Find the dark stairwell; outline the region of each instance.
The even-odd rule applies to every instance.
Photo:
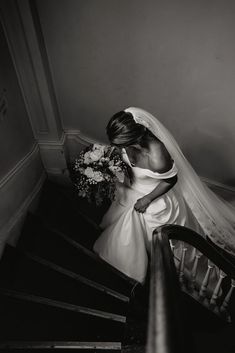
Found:
[[[17,248],[7,246],[0,264],[0,319],[1,325],[0,336],[0,350],[8,349],[21,351],[42,350],[55,348],[66,350],[76,349],[80,351],[115,351],[132,347],[144,347],[146,338],[147,308],[147,300],[148,296],[138,283],[124,275],[102,260],[92,252],[92,245],[99,235],[100,230],[97,224],[104,210],[97,210],[76,197],[72,191],[47,181],[43,189],[39,206],[36,214],[27,216]]]
[[[148,306],[149,296],[149,278],[143,287],[100,259],[92,251],[92,246],[100,233],[99,222],[107,207],[97,209],[77,197],[73,189],[69,187],[63,187],[47,181],[44,186],[36,215],[28,214],[17,249],[7,246],[0,264],[0,319],[1,327],[0,348],[3,352],[7,349],[24,351],[58,349],[65,351],[75,349],[79,351],[103,351],[144,352],[147,338],[150,334],[150,324],[148,324],[148,310],[150,318],[154,308]],[[235,351],[233,340],[234,324],[223,321],[185,293],[175,291],[176,284],[172,286],[173,281],[169,278],[171,284],[172,298],[171,302],[178,307],[179,317],[176,324],[172,311],[167,314],[174,332],[181,322],[187,351],[198,353],[219,352],[231,353]],[[230,302],[230,311],[234,323],[234,297]],[[167,348],[163,353],[177,352],[177,346],[173,344],[174,348]],[[148,344],[148,352],[152,352]],[[167,309],[171,310],[171,303]]]

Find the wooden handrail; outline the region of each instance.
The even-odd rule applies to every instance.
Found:
[[[159,228],[154,231],[151,252],[151,269],[150,292],[149,318],[148,329],[147,348],[146,352],[149,353],[186,353],[185,343],[183,337],[185,333],[183,329],[179,311],[180,290],[175,267],[168,239],[163,233],[163,229]]]
[[[219,249],[194,231],[185,227],[176,225],[164,225],[156,229],[153,233],[151,252],[150,299],[147,347],[146,353],[177,353],[175,352],[185,353],[189,350],[186,347],[187,344],[183,337],[187,336],[188,331],[181,318],[180,307],[180,288],[170,244],[170,240],[176,240],[184,242],[194,247],[206,257],[234,281],[235,279],[235,266],[229,254],[227,258],[225,251]],[[235,287],[234,282],[232,282],[232,287]],[[229,300],[229,295],[225,302]]]

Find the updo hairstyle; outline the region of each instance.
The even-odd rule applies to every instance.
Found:
[[[134,145],[138,145],[142,147],[148,147],[149,140],[156,137],[144,126],[135,122],[133,115],[129,112],[121,111],[115,114],[114,114],[107,125],[106,129],[107,135],[111,144],[112,145],[121,148],[123,148]]]

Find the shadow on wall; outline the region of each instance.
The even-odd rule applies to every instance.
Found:
[[[234,141],[233,145],[235,145],[235,141],[232,132],[228,131],[226,127],[219,128],[213,131],[203,131],[201,128],[200,131],[196,127],[187,137],[188,141],[183,147],[183,151],[186,157],[192,164],[197,173],[201,176],[225,185],[229,187],[235,188],[235,180],[233,177],[235,174],[235,166],[231,158],[231,154],[229,151],[228,141]],[[197,136],[199,137],[198,144],[190,145],[191,135],[193,140]],[[228,136],[225,140],[224,136]],[[225,131],[220,131],[223,129]]]

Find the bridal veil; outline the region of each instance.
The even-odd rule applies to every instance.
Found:
[[[225,250],[235,256],[235,207],[234,207],[214,194],[201,180],[183,154],[178,144],[168,130],[163,126],[159,120],[145,110],[134,107],[130,107],[124,111],[131,113],[134,118],[135,122],[145,126],[160,140],[163,142],[174,160],[178,170],[178,178],[177,187],[182,194],[185,201],[200,225],[205,234],[217,245]]]

